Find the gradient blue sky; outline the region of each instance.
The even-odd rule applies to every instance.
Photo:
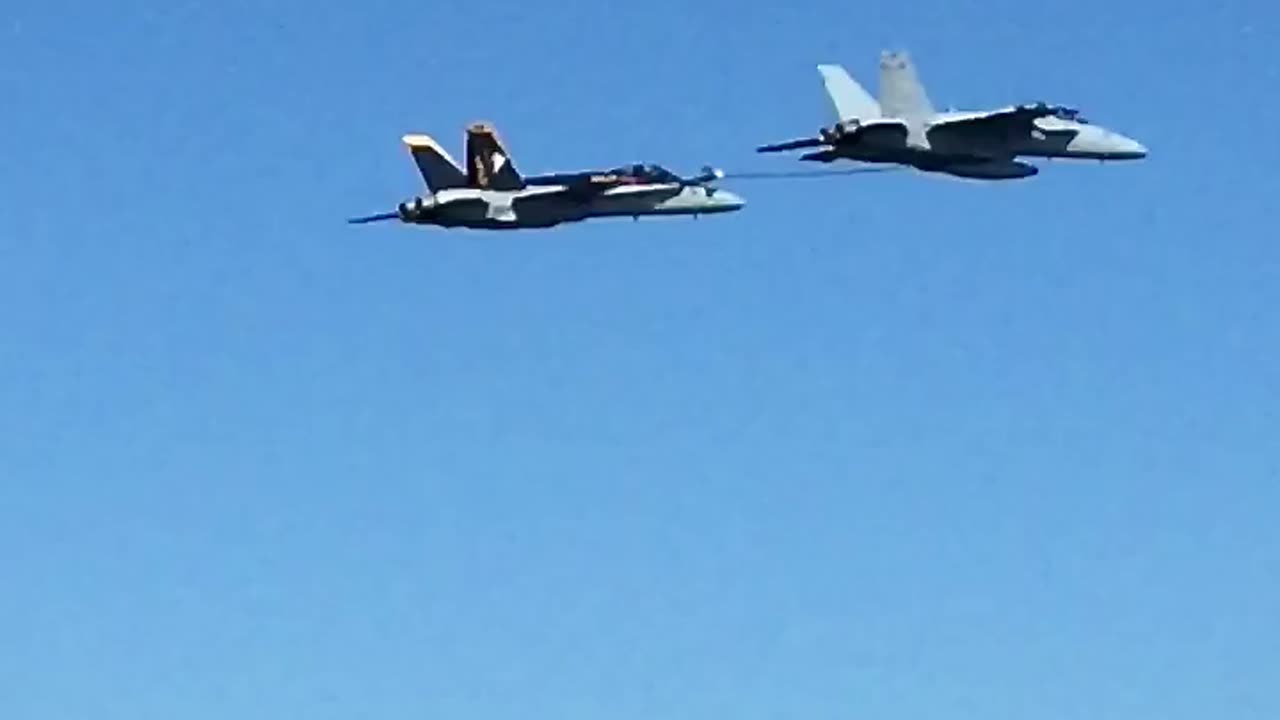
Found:
[[[0,148],[0,716],[7,720],[283,719],[578,720],[1276,720],[1280,711],[1280,240],[1275,229],[1280,9],[1264,0],[1211,3],[966,1],[773,3],[147,2],[9,2],[0,13]],[[988,186],[911,175],[730,185],[749,198],[746,212],[698,221],[600,222],[529,234],[453,234],[393,226],[345,227],[343,217],[380,210],[417,191],[419,180],[397,140],[404,131],[432,131],[454,147],[470,119],[496,121],[524,170],[550,171],[646,160],[689,171],[708,161],[732,171],[796,169],[790,158],[754,156],[754,144],[811,131],[828,118],[814,63],[834,60],[868,76],[882,47],[910,48],[938,105],[971,107],[1037,99],[1069,103],[1153,148],[1144,164],[1054,166],[1033,181]]]

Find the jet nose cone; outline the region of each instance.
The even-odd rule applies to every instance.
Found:
[[[1078,129],[1076,137],[1067,145],[1068,154],[1080,157],[1107,160],[1141,159],[1147,157],[1148,149],[1136,140],[1100,127],[1087,125]]]
[[[1141,159],[1146,158],[1149,152],[1146,146],[1134,139],[1119,135],[1115,137],[1117,147],[1117,156],[1124,159]]]
[[[718,209],[725,211],[735,211],[745,207],[745,200],[740,196],[732,192],[725,190],[715,190],[710,198]]]

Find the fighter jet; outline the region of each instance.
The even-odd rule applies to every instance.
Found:
[[[880,97],[878,102],[839,65],[822,64],[817,67],[838,117],[835,125],[820,129],[818,136],[761,146],[756,151],[766,153],[803,149],[817,149],[801,156],[802,160],[829,163],[840,158],[870,163],[892,163],[965,178],[992,180],[1027,178],[1040,172],[1036,166],[1016,160],[1020,157],[1076,158],[1106,161],[1140,159],[1148,155],[1147,147],[1132,139],[1090,123],[1076,109],[1039,102],[983,111],[937,111],[931,103],[908,53],[885,51],[880,58]]]
[[[523,177],[491,126],[477,123],[467,130],[465,172],[433,138],[417,133],[402,138],[425,182],[428,192],[399,204],[397,210],[348,220],[354,224],[394,220],[410,224],[485,230],[543,228],[600,217],[718,214],[740,210],[745,204],[741,197],[713,185],[724,173],[709,167],[695,177],[683,178],[657,165],[637,165],[605,172],[566,173]]]

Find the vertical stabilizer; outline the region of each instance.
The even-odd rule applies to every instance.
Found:
[[[882,52],[880,63],[880,105],[885,116],[919,121],[932,117],[935,111],[919,78],[914,64],[908,52]]]
[[[441,189],[465,187],[467,183],[466,175],[450,155],[430,136],[418,134],[405,135],[402,140],[409,150],[427,186],[433,193]]]
[[[525,188],[524,180],[516,169],[510,155],[503,146],[492,126],[484,123],[476,123],[468,128],[466,140],[467,181],[469,186],[478,188],[507,191]]]
[[[823,64],[816,67],[822,76],[826,91],[830,98],[838,116],[837,121],[856,119],[864,120],[881,117],[881,106],[841,65]]]

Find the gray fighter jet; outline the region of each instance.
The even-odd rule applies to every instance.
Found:
[[[907,53],[885,51],[880,58],[880,97],[878,102],[839,65],[817,66],[838,116],[835,126],[820,129],[818,136],[762,146],[756,151],[765,153],[817,148],[800,159],[828,163],[840,158],[871,163],[890,163],[967,178],[991,180],[1026,178],[1038,174],[1037,166],[1017,161],[1017,157],[1075,158],[1105,161],[1142,159],[1149,151],[1137,141],[1088,122],[1075,109],[1044,103],[1026,104],[985,111],[935,111],[919,79],[915,66]]]
[[[395,219],[409,224],[476,229],[513,229],[546,228],[590,218],[717,214],[739,210],[746,204],[741,197],[713,185],[724,174],[708,167],[699,175],[685,179],[657,165],[636,165],[609,171],[522,177],[493,129],[486,124],[475,124],[467,130],[467,171],[463,170],[437,142],[427,135],[411,134],[402,138],[427,185],[428,193],[399,204],[396,211],[350,219],[354,225]]]

